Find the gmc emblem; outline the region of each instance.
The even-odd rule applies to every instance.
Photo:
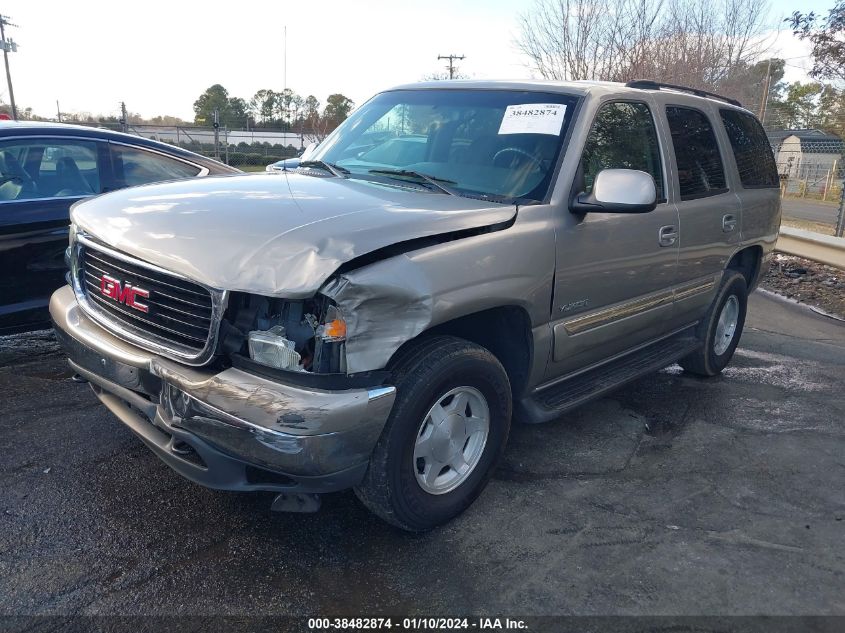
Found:
[[[149,307],[145,304],[138,302],[137,298],[149,298],[149,291],[138,287],[134,287],[129,284],[122,285],[120,280],[115,279],[107,275],[101,276],[100,290],[103,295],[136,310],[146,313],[149,313]]]

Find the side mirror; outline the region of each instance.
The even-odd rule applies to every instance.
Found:
[[[303,161],[308,160],[311,155],[313,154],[317,147],[317,142],[312,142],[305,148],[303,152],[299,158]]]
[[[604,169],[597,174],[591,193],[579,193],[570,204],[570,211],[579,214],[595,212],[604,213],[645,213],[654,210],[657,204],[655,183],[651,175],[642,171],[630,169]]]

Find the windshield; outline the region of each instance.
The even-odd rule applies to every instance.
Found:
[[[563,94],[527,91],[437,89],[393,91],[379,94],[361,107],[321,144],[312,157],[341,169],[348,177],[407,184],[454,194],[508,201],[525,199],[539,201],[545,198],[577,98]]]

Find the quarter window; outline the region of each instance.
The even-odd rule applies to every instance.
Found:
[[[732,148],[742,185],[747,188],[768,187],[779,187],[779,182],[776,165],[770,144],[761,125],[757,119],[750,114],[728,109],[721,109],[720,114]]]
[[[671,106],[666,109],[677,165],[681,200],[690,199],[714,195],[727,191],[724,171],[718,145],[712,125],[704,113],[698,110],[683,107]]]
[[[98,144],[93,141],[84,141],[35,138],[10,141],[0,143],[0,201],[27,200],[61,197],[82,197],[101,193],[101,186],[98,159]]]
[[[605,169],[619,168],[640,170],[650,174],[654,178],[658,201],[665,199],[662,167],[657,136],[651,112],[646,104],[635,102],[613,102],[603,106],[596,116],[582,155],[581,165],[584,181],[583,191],[590,193],[598,173]]]
[[[119,187],[139,185],[160,181],[194,177],[200,173],[200,167],[155,153],[119,145],[112,145],[112,156],[115,179]]]

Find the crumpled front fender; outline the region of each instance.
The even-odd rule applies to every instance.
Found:
[[[333,278],[324,285],[320,292],[334,301],[341,310],[347,323],[346,359],[348,372],[353,373],[384,367],[401,345],[430,327],[433,317],[433,295],[429,280],[417,264],[403,254]]]

